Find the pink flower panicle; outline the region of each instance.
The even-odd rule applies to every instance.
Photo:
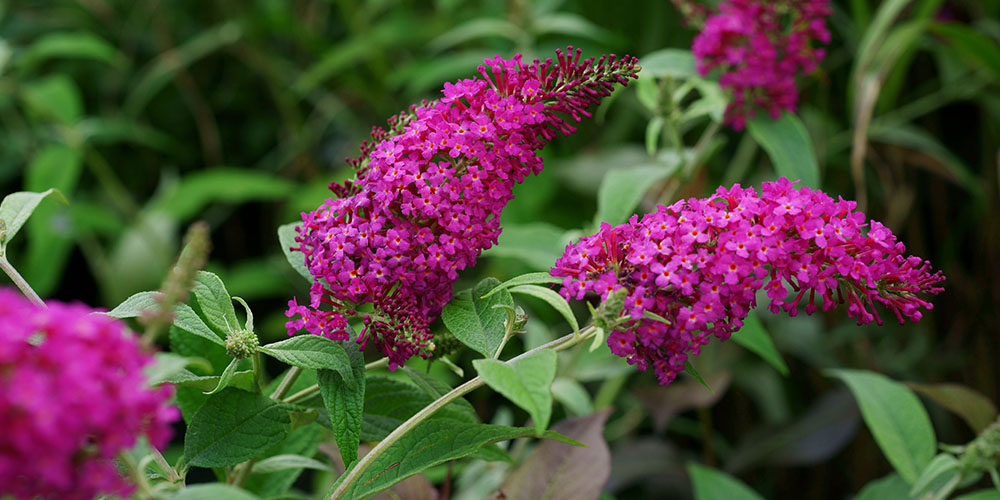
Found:
[[[90,500],[99,494],[130,495],[132,488],[117,471],[115,460],[117,454],[134,446],[138,436],[145,434],[153,445],[163,447],[170,439],[170,424],[178,415],[176,408],[164,405],[171,394],[169,386],[151,390],[141,369],[153,359],[141,350],[135,338],[118,320],[99,314],[83,305],[52,302],[45,308],[30,303],[14,291],[0,288],[0,430],[0,496],[9,494],[18,499]]]
[[[721,70],[720,85],[732,92],[732,99],[727,108],[725,121],[736,129],[742,129],[758,108],[766,110],[776,120],[785,109],[794,112],[798,98],[795,75],[814,71],[825,54],[825,50],[812,47],[813,40],[829,44],[830,36],[824,20],[832,11],[827,0],[725,0],[719,5],[719,12],[707,18],[703,28],[693,41],[692,50],[697,60],[697,69],[703,75],[716,68]]]
[[[499,214],[513,195],[513,186],[543,168],[537,151],[559,132],[566,135],[575,130],[563,116],[578,121],[589,114],[587,108],[609,95],[614,83],[624,84],[638,72],[635,58],[608,56],[580,61],[580,51],[570,48],[543,62],[523,63],[519,54],[508,61],[497,56],[478,68],[481,76],[443,85],[443,98],[417,106],[389,120],[389,129],[376,128],[361,148],[362,156],[349,162],[357,169],[356,180],[330,186],[337,197],[326,200],[316,211],[303,213],[296,240],[315,281],[308,306],[290,300],[287,327],[290,335],[302,329],[334,339],[348,339],[347,319],[354,314],[364,316],[364,329],[356,339],[362,345],[372,338],[394,369],[414,354],[429,357],[434,349],[428,327],[451,296],[451,287],[459,272],[474,263],[482,251],[496,243],[500,231]],[[362,304],[373,304],[374,313],[357,313]]]
[[[805,187],[797,188],[785,178],[763,184],[760,197],[752,188],[719,188],[713,197],[683,200],[618,226],[603,224],[599,232],[571,245],[556,263],[551,275],[564,278],[562,293],[567,299],[581,299],[590,291],[606,300],[611,292],[624,288],[628,293],[622,315],[629,319],[607,337],[611,350],[644,371],[651,364],[661,384],[669,384],[683,368],[688,355],[696,355],[712,336],[725,340],[741,327],[755,301],[756,292],[765,287],[772,312],[784,311],[794,317],[803,303],[807,314],[848,302],[848,315],[857,319],[859,325],[882,320],[874,304],[880,304],[892,312],[900,323],[921,319],[920,309],[932,310],[932,304],[919,296],[943,291],[935,285],[945,280],[941,272],[932,272],[929,263],[915,256],[905,256],[905,247],[885,226],[874,220],[867,223],[853,201],[834,200],[822,192]],[[650,318],[647,311],[666,319],[669,323]]]

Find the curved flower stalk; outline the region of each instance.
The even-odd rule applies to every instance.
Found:
[[[642,370],[652,366],[661,384],[669,384],[683,368],[688,355],[696,355],[712,336],[724,340],[740,328],[755,302],[755,292],[765,287],[772,312],[784,311],[795,317],[801,305],[809,315],[821,307],[825,312],[846,301],[849,315],[859,323],[883,322],[874,304],[888,308],[900,322],[920,320],[922,309],[932,310],[932,304],[919,296],[943,291],[934,286],[945,279],[940,272],[932,272],[929,263],[915,256],[905,256],[905,246],[883,225],[855,211],[856,202],[833,198],[809,187],[795,188],[793,183],[784,178],[763,184],[761,196],[751,188],[719,188],[711,198],[683,200],[616,227],[604,224],[598,233],[569,246],[550,273],[564,278],[562,295],[580,300],[590,291],[605,299],[625,294],[619,326],[607,337],[611,350]]]
[[[776,119],[783,110],[794,111],[799,97],[794,77],[800,73],[812,73],[825,55],[825,50],[812,47],[814,41],[829,43],[830,35],[824,19],[832,13],[827,0],[726,0],[719,4],[719,12],[708,17],[701,31],[693,41],[692,50],[697,60],[697,69],[703,75],[716,68],[721,69],[719,84],[732,92],[732,99],[726,110],[725,121],[739,131],[758,109],[763,109]]]
[[[179,415],[176,409],[165,405],[171,394],[169,386],[151,390],[141,369],[153,359],[140,349],[138,340],[118,320],[99,314],[83,305],[71,305],[50,301],[47,308],[29,302],[13,291],[0,288],[0,429],[0,495],[8,494],[18,499],[90,500],[99,494],[130,495],[132,488],[119,474],[115,462],[116,455],[134,446],[138,436],[145,435],[155,447],[163,447],[170,439],[170,425]]]
[[[315,280],[309,306],[290,301],[287,326],[290,335],[301,329],[334,339],[347,339],[347,320],[360,304],[373,303],[374,313],[364,315],[364,329],[357,339],[362,345],[371,339],[388,358],[391,370],[416,353],[428,357],[434,349],[428,327],[451,296],[451,287],[459,272],[474,263],[482,251],[496,243],[500,231],[499,214],[512,196],[513,186],[543,168],[537,151],[559,133],[566,135],[576,130],[564,117],[577,121],[590,114],[587,109],[609,94],[615,83],[625,84],[639,71],[634,57],[603,56],[598,60],[580,60],[580,50],[556,51],[556,58],[524,64],[519,55],[509,60],[495,57],[479,67],[480,77],[444,84],[443,98],[417,106],[389,120],[389,129],[374,128],[371,141],[361,144],[362,156],[350,161],[357,169],[356,180],[330,186],[337,197],[329,199],[316,210],[305,214],[296,239]]]

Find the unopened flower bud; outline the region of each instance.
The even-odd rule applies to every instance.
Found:
[[[249,330],[243,330],[229,333],[225,341],[225,347],[229,355],[235,358],[247,358],[256,353],[260,345],[257,337],[255,333]]]

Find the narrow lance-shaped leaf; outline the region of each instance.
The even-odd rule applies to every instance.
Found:
[[[796,115],[786,112],[776,121],[767,116],[758,116],[748,121],[747,128],[751,135],[767,152],[777,173],[793,181],[801,180],[802,184],[814,188],[820,188],[819,170],[811,140],[805,127]]]
[[[350,370],[351,382],[350,387],[339,371],[323,369],[317,371],[318,383],[323,401],[326,408],[338,447],[345,466],[349,465],[357,459],[363,418],[366,385],[364,360],[361,352],[356,348],[349,346],[344,349],[350,360]]]
[[[566,319],[573,331],[578,331],[580,327],[572,311],[568,302],[560,295],[551,289],[535,285],[524,284],[510,288],[510,293],[526,295],[541,299],[550,305]]]
[[[936,438],[927,413],[914,393],[903,385],[880,374],[859,370],[829,370],[828,375],[841,379],[849,388],[857,400],[865,422],[886,457],[903,479],[912,485],[922,470],[931,460],[935,454]]]
[[[269,457],[258,462],[254,465],[253,472],[260,474],[276,472],[285,470],[300,469],[304,468],[329,472],[333,472],[332,467],[322,462],[315,459],[299,455],[282,454]]]
[[[145,291],[134,294],[110,311],[104,314],[120,319],[138,317],[146,310],[154,310],[159,309],[159,298],[162,297],[162,293],[157,291]]]
[[[521,285],[559,284],[563,282],[562,278],[555,277],[547,272],[534,272],[517,276],[498,285],[485,294],[482,298],[487,298],[505,289]]]
[[[688,463],[687,470],[692,482],[695,500],[764,500],[761,496],[741,481],[721,471],[695,463]]]
[[[214,394],[229,386],[232,381],[240,360],[238,358],[234,358],[224,370],[220,377],[217,385],[210,391],[205,393],[210,395]]]
[[[767,362],[783,375],[787,376],[789,372],[788,368],[780,354],[775,347],[769,335],[764,326],[752,311],[744,321],[744,323],[740,330],[732,335],[733,340],[739,344],[755,353]]]

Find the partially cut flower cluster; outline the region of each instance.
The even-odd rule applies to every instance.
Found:
[[[428,328],[449,298],[458,272],[473,264],[482,251],[496,243],[500,231],[499,214],[512,196],[513,187],[531,173],[540,173],[543,162],[536,152],[558,133],[568,134],[576,129],[562,116],[578,121],[589,114],[587,108],[609,94],[615,83],[625,84],[638,70],[633,57],[617,59],[614,55],[580,61],[580,51],[570,48],[543,62],[523,63],[519,55],[510,60],[495,57],[479,68],[480,77],[445,84],[442,99],[416,106],[389,121],[389,129],[374,129],[371,142],[362,143],[362,156],[350,162],[357,168],[356,180],[330,186],[338,197],[329,199],[316,210],[304,214],[297,238],[314,281],[309,306],[289,302],[289,335],[304,328],[311,333],[335,339],[347,339],[347,320],[360,304],[374,304],[374,313],[364,315],[364,330],[357,339],[362,345],[372,339],[394,368],[416,353],[427,357],[433,349]]]
[[[721,70],[720,85],[732,92],[732,99],[727,108],[725,121],[736,129],[742,129],[758,108],[766,111],[776,120],[783,110],[794,111],[798,98],[795,75],[813,72],[825,54],[824,50],[811,46],[814,41],[829,43],[830,35],[824,19],[831,14],[828,0],[725,0],[719,4],[719,12],[707,18],[703,28],[693,41],[692,50],[697,60],[698,71],[703,75],[716,68]]]
[[[917,294],[937,294],[943,289],[933,286],[945,279],[940,272],[931,273],[930,264],[915,256],[905,256],[905,246],[883,225],[855,211],[856,202],[832,198],[818,190],[800,187],[783,178],[763,184],[759,197],[753,188],[719,188],[713,197],[683,200],[616,227],[604,224],[598,233],[569,246],[552,271],[552,276],[565,277],[561,293],[568,299],[581,299],[590,291],[606,300],[613,291],[628,290],[622,313],[627,319],[607,337],[611,350],[643,371],[652,365],[661,384],[669,384],[683,368],[689,354],[694,356],[714,336],[723,340],[739,329],[754,303],[756,291],[765,287],[772,312],[784,311],[794,317],[803,303],[807,314],[847,302],[849,316],[857,319],[859,325],[875,321],[882,325],[875,303],[888,308],[900,322],[920,320],[921,308],[930,310],[933,306]]]
[[[128,496],[132,488],[118,473],[115,460],[117,454],[134,446],[139,435],[146,435],[154,446],[163,446],[170,440],[170,423],[178,417],[177,409],[164,405],[172,392],[169,387],[149,389],[142,368],[153,359],[141,351],[138,341],[118,320],[99,314],[83,305],[49,302],[49,308],[34,305],[12,291],[0,288],[0,430],[0,497],[7,495],[23,500],[40,499],[89,500],[102,493]]]

